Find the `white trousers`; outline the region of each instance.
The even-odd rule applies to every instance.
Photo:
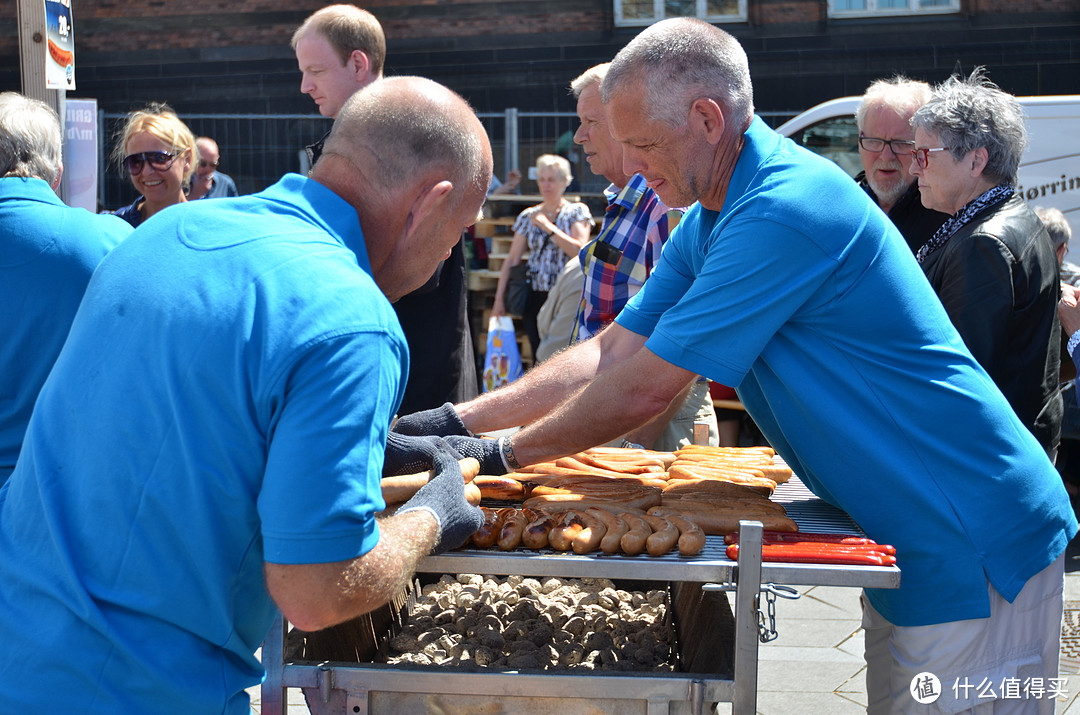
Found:
[[[868,715],[944,713],[971,713],[980,715],[1054,715],[1055,697],[1067,686],[1058,674],[1063,599],[1064,555],[1029,580],[1011,605],[988,584],[991,610],[990,618],[963,620],[928,626],[906,627],[892,625],[863,597]]]

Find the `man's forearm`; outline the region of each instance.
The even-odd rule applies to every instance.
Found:
[[[662,412],[695,375],[667,362],[644,348],[627,360],[611,367],[548,415],[513,436],[512,444],[516,458],[522,464],[544,461],[574,453],[609,441],[639,427]]]
[[[454,407],[468,429],[475,434],[516,427],[534,422],[550,412],[594,377],[600,362],[600,344],[590,340],[574,346],[557,354],[508,385]]]
[[[640,427],[631,431],[626,437],[629,441],[651,449],[674,417],[680,411],[696,381],[696,375],[686,385],[684,389],[671,401],[666,409],[659,415]]]
[[[269,592],[287,619],[302,630],[311,631],[323,629],[351,619],[380,607],[402,591],[411,579],[419,563],[434,547],[438,534],[435,518],[424,510],[380,519],[380,539],[371,551],[350,561],[316,564],[281,564],[267,563],[264,568]]]

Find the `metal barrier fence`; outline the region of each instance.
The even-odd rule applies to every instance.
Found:
[[[252,193],[266,188],[286,173],[307,171],[304,147],[316,141],[330,130],[331,120],[318,115],[190,114],[181,117],[196,135],[213,137],[220,147],[221,157],[219,169],[234,179],[241,193]],[[509,168],[518,168],[523,174],[523,190],[528,193],[535,193],[535,185],[530,181],[529,170],[538,155],[557,152],[570,160],[575,177],[574,192],[597,193],[607,186],[607,181],[592,174],[583,155],[572,139],[579,122],[573,112],[521,112],[510,108],[501,113],[482,113],[478,115],[487,131],[493,150],[495,175],[503,181]],[[101,111],[99,115],[99,203],[101,208],[113,210],[131,203],[136,195],[129,179],[109,157],[127,115]],[[762,112],[762,116],[774,127],[796,112]]]

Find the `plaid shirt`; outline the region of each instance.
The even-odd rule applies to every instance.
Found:
[[[612,322],[631,297],[638,292],[660,258],[663,245],[686,209],[670,209],[662,203],[640,174],[635,174],[618,194],[613,184],[605,190],[608,200],[602,227],[598,236],[581,250],[579,256],[585,275],[585,283],[571,344],[592,336],[604,326]]]

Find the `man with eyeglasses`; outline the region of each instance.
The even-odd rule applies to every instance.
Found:
[[[204,198],[219,198],[239,195],[234,181],[230,176],[217,170],[220,159],[219,148],[215,140],[209,137],[197,137],[196,144],[199,154],[199,158],[192,181],[188,199],[193,200]]]
[[[859,152],[864,170],[855,179],[893,222],[915,253],[946,219],[946,215],[923,206],[916,180],[909,173],[910,152],[914,146],[914,132],[909,122],[914,112],[930,98],[931,90],[928,84],[898,76],[887,80],[877,80],[868,87],[856,112],[856,121],[859,131]]]

